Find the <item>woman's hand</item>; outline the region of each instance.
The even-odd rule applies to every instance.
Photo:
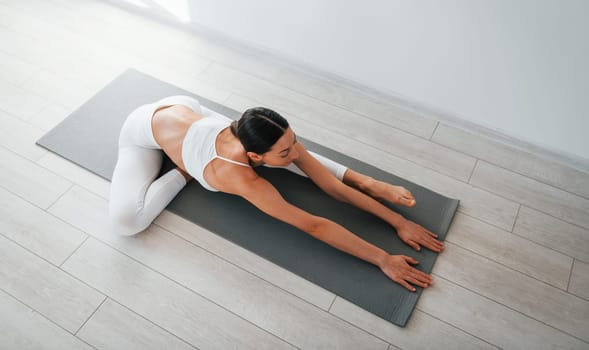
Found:
[[[381,269],[389,278],[413,292],[417,290],[410,283],[425,288],[429,287],[433,282],[431,275],[425,273],[409,265],[410,264],[418,264],[418,261],[410,257],[403,255],[387,255],[380,264]]]
[[[444,244],[440,241],[436,239],[438,236],[420,225],[406,219],[402,224],[396,227],[397,233],[401,240],[408,244],[416,250],[420,251],[421,245],[435,252],[441,252],[444,248]]]

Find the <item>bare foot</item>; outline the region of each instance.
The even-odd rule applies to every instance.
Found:
[[[364,187],[363,185],[363,191],[374,198],[388,201],[394,204],[407,206],[408,207],[412,207],[416,205],[415,199],[410,191],[401,186],[397,186],[386,183],[375,179],[371,179]]]

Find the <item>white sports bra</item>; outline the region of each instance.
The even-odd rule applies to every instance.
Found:
[[[207,165],[213,160],[217,158],[238,165],[248,167],[251,165],[226,158],[218,155],[215,146],[217,137],[219,133],[230,125],[231,119],[218,115],[203,118],[193,123],[188,130],[182,144],[182,158],[187,172],[199,182],[204,187],[208,190],[217,192],[218,190],[208,184],[204,178],[204,171]]]

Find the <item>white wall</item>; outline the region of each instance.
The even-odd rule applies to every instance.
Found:
[[[293,0],[188,0],[191,21],[243,42],[315,68],[329,72],[383,92],[402,97],[534,144],[584,158],[589,159],[589,114],[588,110],[589,84],[589,1],[583,0],[361,0]]]

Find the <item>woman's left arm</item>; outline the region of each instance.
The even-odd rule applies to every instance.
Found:
[[[443,251],[444,244],[436,239],[437,235],[417,224],[405,218],[371,197],[339,180],[304,148],[299,142],[296,145],[299,156],[294,162],[313,182],[325,192],[334,198],[353,205],[378,217],[395,227],[400,238],[415,249],[420,251],[420,245],[437,252]],[[350,181],[355,181],[372,180],[368,177],[363,178],[361,174],[355,173]],[[350,182],[346,177],[351,170],[348,169],[343,181]]]

